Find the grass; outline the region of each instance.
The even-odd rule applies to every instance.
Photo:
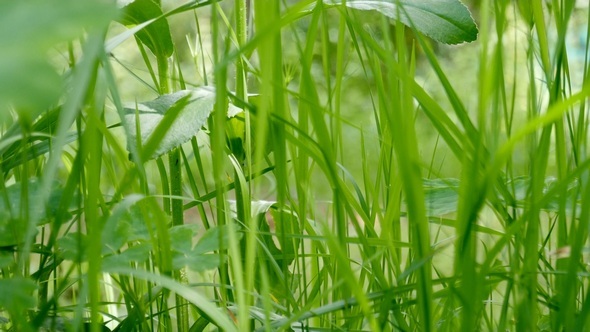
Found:
[[[0,152],[0,329],[10,331],[71,331],[332,330],[361,331],[586,330],[590,308],[587,258],[590,211],[588,140],[588,10],[572,1],[485,1],[468,3],[480,29],[476,41],[455,47],[436,43],[421,21],[396,21],[409,6],[379,12],[354,9],[356,0],[338,2],[245,0],[199,1],[182,4],[137,0],[122,10],[98,2],[87,8],[70,1],[51,10],[17,4],[0,4],[0,16],[18,32],[13,36],[0,29],[0,39],[10,40],[13,52],[0,55]]]

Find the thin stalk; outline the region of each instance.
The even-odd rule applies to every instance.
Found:
[[[243,254],[242,259],[244,266],[235,265],[241,272],[245,266],[256,266],[256,244],[258,229],[257,218],[252,218],[251,213],[250,185],[245,183],[245,179],[242,168],[239,164],[234,162],[234,177],[236,184],[236,200],[238,220],[244,223],[246,231],[245,238],[245,251]],[[257,269],[246,269],[244,275],[244,280],[239,281],[236,285],[242,284],[238,291],[239,308],[239,329],[244,331],[248,329],[250,324],[249,313],[249,309],[252,304],[251,290],[253,290],[256,277]],[[237,0],[234,2],[235,20],[235,28],[237,45],[240,49],[247,41],[248,32],[247,29],[247,18],[248,0]],[[247,100],[247,87],[246,80],[247,76],[246,63],[241,55],[236,60],[236,90],[235,92],[238,99]],[[250,165],[246,168],[248,175],[252,175],[252,160],[250,132],[250,115],[247,111],[245,115],[246,127],[243,143],[247,154],[246,161]],[[241,263],[236,257],[236,264]]]
[[[91,326],[91,331],[96,332],[100,331],[100,324],[101,318],[99,306],[100,306],[101,295],[100,278],[102,274],[101,269],[102,262],[101,258],[102,242],[101,238],[102,228],[102,220],[99,216],[98,207],[98,203],[101,198],[100,183],[100,178],[102,162],[102,153],[103,137],[100,131],[97,127],[97,123],[102,120],[102,110],[98,109],[92,109],[88,112],[97,112],[89,115],[89,120],[84,134],[83,143],[83,147],[87,155],[86,178],[87,191],[84,204],[86,228],[89,235],[88,252],[88,256],[93,258],[88,267],[88,289],[90,300]]]
[[[182,186],[182,172],[180,147],[172,150],[168,153],[168,157],[170,194],[175,197],[181,197],[183,195]],[[179,331],[187,331],[189,328],[188,304],[185,298],[178,294],[175,295],[176,305],[177,322]],[[166,94],[170,93],[170,88],[168,76],[169,70],[169,65],[168,58],[164,57],[158,57],[157,60],[159,80],[159,90],[161,94]],[[170,201],[170,211],[172,218],[172,226],[184,225],[184,214],[183,201],[178,198],[172,198]],[[187,283],[187,281],[184,269],[172,271],[175,279],[182,283]]]
[[[170,178],[170,194],[173,196],[179,197],[183,195],[182,186],[182,172],[180,148],[176,148],[168,153]],[[188,306],[186,299],[178,294],[176,294],[176,308],[178,327],[179,331],[187,331],[189,327]],[[172,222],[172,226],[179,226],[184,224],[184,215],[183,200],[176,198],[171,199]],[[184,284],[188,282],[184,269],[174,271],[174,278]]]
[[[212,121],[210,138],[211,142],[213,175],[215,185],[216,199],[216,209],[215,213],[218,225],[226,225],[229,219],[227,212],[226,192],[224,189],[225,178],[224,173],[226,162],[226,147],[225,130],[227,119],[228,100],[226,83],[227,81],[227,67],[218,65],[221,59],[219,40],[220,42],[221,32],[219,20],[219,15],[220,8],[217,0],[214,0],[211,7],[211,32],[212,36],[213,62],[215,69],[214,75],[216,86],[216,97]],[[234,295],[231,289],[230,277],[227,263],[221,265],[219,269],[221,282],[221,305],[226,307],[228,302],[234,302]],[[220,250],[220,261],[224,262],[228,255],[227,250]],[[223,241],[224,234],[220,233],[219,241]]]

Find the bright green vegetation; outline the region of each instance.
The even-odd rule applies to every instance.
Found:
[[[120,1],[27,0],[0,2],[0,330],[21,331],[246,331],[303,330],[384,331],[479,331],[589,330],[590,318],[589,250],[590,212],[590,161],[588,154],[589,11],[570,1],[465,1],[469,8],[457,0],[242,0],[170,2],[155,0]]]

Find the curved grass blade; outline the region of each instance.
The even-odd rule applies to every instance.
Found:
[[[224,331],[237,331],[235,326],[231,320],[225,315],[208,299],[195,290],[168,277],[141,270],[123,267],[105,267],[105,271],[109,273],[114,273],[124,275],[151,282],[166,288],[172,291],[186,299],[209,317],[214,324]]]

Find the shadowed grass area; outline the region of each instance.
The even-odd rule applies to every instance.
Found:
[[[0,329],[10,331],[317,331],[330,330],[361,331],[586,330],[590,308],[587,259],[590,200],[588,145],[588,8],[574,1],[478,1],[438,0],[328,0],[280,1],[256,0],[167,2],[139,0],[115,4],[28,0],[0,5],[0,39],[8,41],[0,59]]]

